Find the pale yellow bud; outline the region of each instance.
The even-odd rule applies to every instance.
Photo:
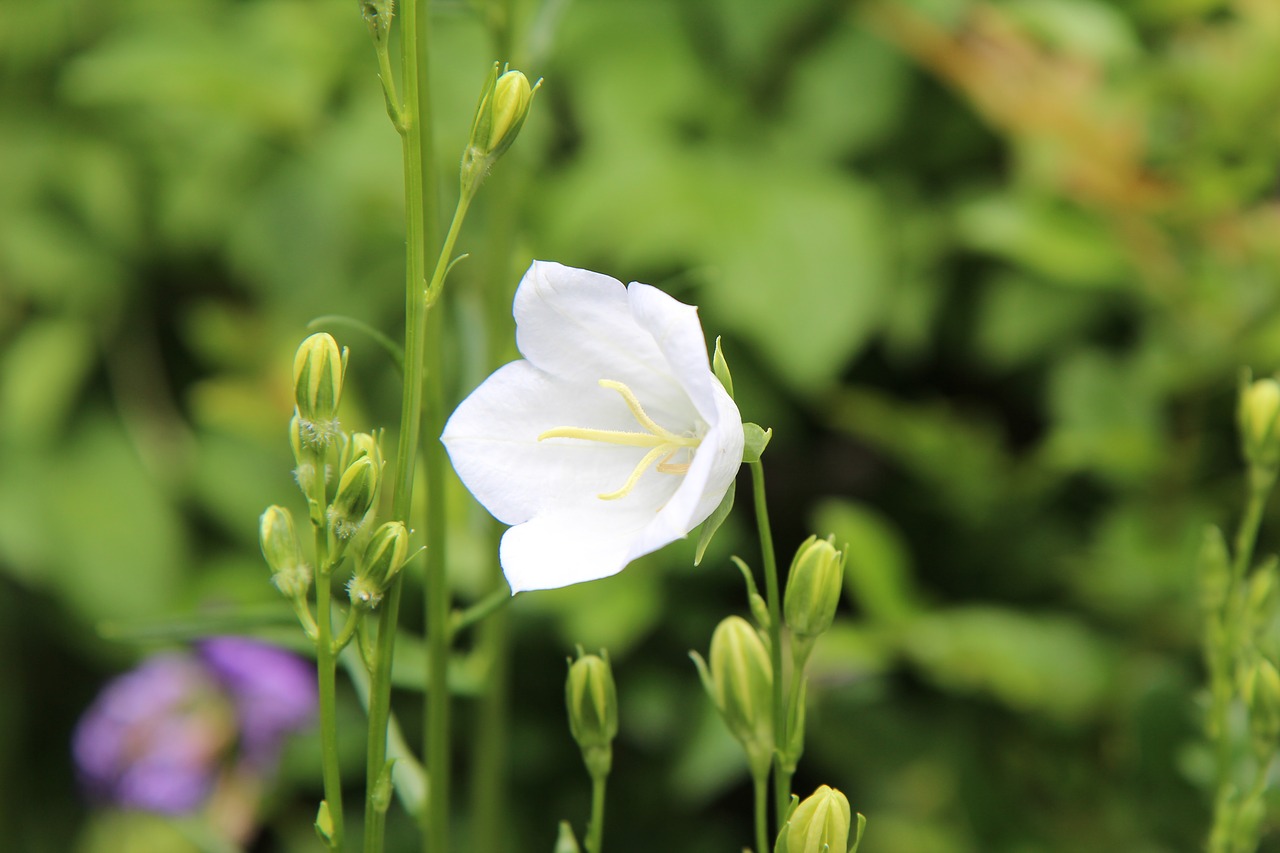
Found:
[[[608,774],[611,767],[611,745],[618,732],[618,718],[616,688],[607,657],[580,653],[578,659],[571,663],[566,681],[566,702],[571,732],[580,747],[589,773],[594,777]]]
[[[778,849],[790,853],[843,853],[848,850],[852,812],[846,797],[837,789],[822,785],[811,795],[799,804],[780,835]]]

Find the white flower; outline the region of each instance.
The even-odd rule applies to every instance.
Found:
[[[556,588],[616,574],[632,560],[685,536],[713,512],[733,482],[742,460],[744,437],[740,412],[712,371],[697,311],[647,284],[623,284],[604,275],[547,262],[534,262],[520,283],[514,302],[518,348],[525,357],[496,371],[456,409],[441,436],[462,482],[497,519],[512,526],[501,539],[500,560],[512,591]]]

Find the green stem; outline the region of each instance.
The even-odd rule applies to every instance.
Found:
[[[1222,647],[1209,650],[1210,660],[1222,662],[1211,668],[1211,690],[1210,729],[1217,738],[1217,789],[1209,847],[1211,853],[1225,853],[1234,843],[1231,825],[1239,808],[1239,794],[1232,790],[1233,749],[1232,732],[1229,724],[1230,708],[1236,694],[1233,678],[1233,669],[1241,651],[1240,626],[1243,620],[1245,600],[1244,583],[1253,558],[1258,532],[1266,504],[1277,477],[1277,469],[1272,466],[1250,466],[1246,507],[1235,537],[1231,570],[1221,615],[1222,631],[1219,638]]]
[[[459,199],[431,281],[427,288],[428,344],[425,354],[425,416],[422,435],[426,465],[427,507],[426,534],[429,545],[426,554],[425,606],[427,641],[428,692],[424,725],[428,774],[431,784],[425,837],[426,849],[435,853],[449,851],[450,753],[449,715],[450,695],[447,681],[450,645],[450,601],[446,570],[446,534],[445,493],[447,460],[443,445],[439,440],[445,422],[445,394],[443,376],[444,344],[442,312],[430,309],[442,291],[456,241],[471,201],[464,193]]]
[[[497,585],[487,596],[465,610],[454,612],[450,625],[450,640],[455,637],[464,630],[481,621],[505,607],[514,598],[499,572],[495,581]],[[497,544],[495,540],[493,552],[497,553]]]
[[[423,402],[423,355],[427,333],[425,258],[428,235],[435,233],[435,193],[429,141],[430,125],[429,88],[426,84],[427,65],[421,54],[428,28],[427,0],[407,0],[401,9],[402,71],[405,99],[403,105],[388,103],[389,114],[401,136],[406,222],[405,332],[402,407],[397,450],[392,516],[411,528],[413,482]],[[385,813],[375,799],[377,782],[386,763],[392,667],[403,580],[401,575],[392,583],[382,603],[377,640],[372,654],[368,722],[364,853],[381,853],[384,847]],[[379,65],[388,98],[395,92],[389,63],[379,51]]]
[[[363,613],[357,608],[353,606],[348,611],[343,627],[333,642],[333,649],[335,654],[341,652],[352,639],[362,619]]]
[[[766,581],[766,598],[770,620],[768,630],[770,645],[771,667],[773,671],[773,710],[775,758],[775,819],[780,826],[790,801],[789,775],[783,772],[779,761],[781,749],[785,746],[785,731],[786,725],[783,682],[781,622],[781,609],[778,570],[769,520],[762,462],[757,461],[749,463],[752,472],[754,503]]]
[[[591,814],[585,846],[588,853],[601,853],[604,823],[606,785],[608,776],[604,773],[592,775],[592,801]]]
[[[769,853],[767,823],[768,825],[768,774],[762,774],[754,778],[754,803],[755,829],[757,853]]]
[[[793,727],[801,724],[801,705],[804,700],[805,671],[809,657],[814,647],[814,639],[793,637],[792,656],[792,675],[787,692],[785,723],[782,735],[784,739],[778,751],[778,760],[775,770],[777,787],[780,795],[785,790],[787,800],[778,818],[779,826],[791,801],[791,784],[797,764],[803,752],[803,732],[799,732],[799,740]]]
[[[332,636],[331,605],[332,592],[331,577],[333,567],[328,561],[327,532],[318,526],[315,530],[315,548],[318,567],[316,589],[317,602],[316,637],[322,774],[325,796],[332,822],[329,844],[331,850],[341,851],[344,840],[344,821],[337,739],[336,708],[336,660]]]

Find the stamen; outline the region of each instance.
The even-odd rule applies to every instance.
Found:
[[[657,447],[648,452],[635,467],[625,483],[621,488],[613,492],[599,494],[598,497],[603,500],[613,500],[623,497],[631,492],[641,476],[651,463],[663,453],[664,447]]]
[[[701,440],[693,436],[682,436],[671,432],[654,421],[644,410],[638,399],[628,386],[618,381],[602,379],[599,384],[620,394],[634,418],[647,431],[612,430],[563,426],[545,431],[537,436],[538,441],[550,438],[566,438],[633,447],[646,447],[651,448],[635,467],[622,487],[615,491],[597,495],[601,500],[614,500],[625,496],[631,492],[645,471],[656,462],[656,470],[661,473],[682,474],[688,471],[689,463],[671,463],[672,458],[683,449],[693,449],[700,445]]]

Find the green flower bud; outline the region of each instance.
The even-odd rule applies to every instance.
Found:
[[[763,640],[750,623],[738,616],[729,616],[721,622],[712,635],[709,667],[696,653],[692,654],[708,693],[732,734],[743,745],[754,775],[766,774],[773,759],[774,741],[772,710],[772,670],[768,651]]]
[[[845,853],[849,848],[849,836],[852,816],[850,806],[846,798],[839,790],[823,785],[797,806],[779,835],[774,853]]]
[[[579,656],[570,665],[565,687],[566,703],[572,736],[580,747],[589,773],[594,779],[607,775],[611,768],[611,746],[618,730],[616,689],[607,655],[600,656],[585,654],[579,648]]]
[[[358,532],[373,505],[380,479],[380,470],[369,457],[362,457],[351,464],[344,472],[339,482],[337,492],[328,510],[329,528],[335,538],[340,541],[349,540]]]
[[[1256,739],[1265,742],[1274,742],[1280,733],[1280,672],[1272,662],[1264,658],[1259,657],[1244,675],[1241,692],[1249,708],[1249,720],[1251,732]]]
[[[374,533],[357,562],[357,569],[348,584],[348,593],[353,605],[372,610],[379,604],[384,592],[400,571],[408,557],[409,533],[402,521],[385,522]]]
[[[345,439],[339,465],[342,470],[346,470],[354,462],[358,459],[366,456],[373,460],[380,471],[383,466],[383,459],[380,447],[380,434],[360,433],[353,433]]]
[[[307,338],[297,349],[294,362],[295,401],[301,421],[304,443],[317,448],[325,448],[337,431],[337,412],[341,396],[347,356],[346,349],[340,351],[335,340],[326,333],[318,333]]]
[[[484,85],[474,117],[468,144],[462,159],[461,180],[464,194],[474,193],[490,168],[515,141],[527,116],[540,81],[532,86],[523,72],[506,70],[499,74],[499,65],[495,62]]]
[[[802,639],[814,638],[828,630],[832,623],[841,594],[845,560],[843,553],[834,547],[832,539],[820,540],[811,535],[799,548],[792,562],[785,587],[784,606],[785,622],[792,632]]]
[[[282,594],[291,599],[305,596],[311,584],[311,568],[305,563],[291,514],[288,509],[280,506],[271,506],[262,515],[260,521],[260,539],[262,552],[272,572],[272,580]]]
[[[394,12],[394,0],[358,0],[360,10],[375,44],[381,44],[387,40]]]
[[[1247,461],[1254,465],[1273,466],[1280,462],[1280,431],[1277,427],[1277,418],[1280,413],[1280,383],[1270,377],[1242,384],[1238,413],[1238,419],[1244,454]]]

